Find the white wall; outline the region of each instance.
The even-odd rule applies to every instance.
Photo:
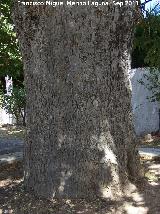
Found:
[[[137,69],[132,69],[130,72],[130,77],[132,88],[132,104],[134,119],[134,124],[135,130],[137,135],[141,135],[153,132],[153,131],[157,131],[159,127],[159,117],[158,113],[159,109],[159,104],[156,102],[151,102],[146,98],[152,96],[152,92],[150,91],[144,86],[139,83],[138,80],[142,79],[146,84],[147,82],[146,78],[143,77],[144,74],[148,74],[148,69],[140,68]]]
[[[0,108],[0,124],[14,124],[16,122],[13,116],[14,115],[8,114],[7,114],[5,110]]]

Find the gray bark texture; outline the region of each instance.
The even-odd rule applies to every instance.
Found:
[[[47,198],[93,198],[98,196],[114,198],[121,194],[131,178],[138,176],[138,162],[135,137],[132,123],[131,102],[131,95],[128,76],[128,70],[130,66],[129,56],[136,13],[135,5],[119,7],[114,5],[97,7],[89,6],[77,6],[69,7],[65,5],[57,7],[47,6],[25,6],[14,1],[13,17],[23,57],[27,98],[27,133],[25,147],[25,169],[24,180],[26,190],[40,196]]]

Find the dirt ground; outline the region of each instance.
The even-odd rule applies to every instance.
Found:
[[[107,214],[105,213],[120,214],[124,213],[131,214],[160,214],[160,163],[153,161],[144,162],[145,168],[146,181],[138,187],[136,191],[133,191],[129,197],[125,197],[120,200],[122,201],[111,201],[97,198],[97,199],[93,201],[81,200],[57,200],[49,201],[41,199],[36,198],[33,196],[25,193],[23,186],[23,168],[22,163],[18,162],[7,167],[0,169],[0,214],[12,213],[19,214],[51,214],[49,213],[58,214]]]
[[[22,162],[18,162],[4,167],[0,167],[0,214],[40,214],[101,214],[154,214],[160,214],[160,160],[155,161],[153,160],[143,160],[142,165],[143,163],[145,180],[138,185],[132,192],[129,196],[124,197],[120,200],[112,201],[110,200],[97,198],[97,199],[93,201],[85,200],[56,200],[50,201],[34,197],[34,196],[29,194],[24,191],[23,180],[23,166]],[[4,138],[4,134],[7,136],[10,131],[5,129],[5,127],[0,131]],[[20,133],[12,129],[11,131],[17,138],[17,133]],[[155,144],[157,147],[157,140]]]
[[[25,128],[22,126],[17,126],[11,125],[7,124],[9,125],[0,125],[0,138],[15,139],[23,140],[25,132]]]

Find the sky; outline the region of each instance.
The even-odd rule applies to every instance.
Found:
[[[160,0],[153,0],[149,2],[146,4],[146,9],[148,9],[152,8],[157,4],[159,3],[160,5]],[[146,1],[145,0],[141,0],[142,3]]]

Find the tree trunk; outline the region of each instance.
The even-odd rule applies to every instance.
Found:
[[[122,193],[124,188],[129,181],[129,178],[138,176],[138,166],[135,135],[133,130],[131,108],[131,95],[128,74],[130,66],[129,58],[131,46],[133,27],[135,19],[135,5],[119,7],[114,5],[100,7],[86,6],[77,6],[69,7],[65,5],[53,8],[52,6],[25,6],[19,3],[15,3],[14,10],[14,19],[23,57],[27,98],[27,134],[25,146],[25,172],[24,177],[26,190],[32,192],[36,195],[48,198],[92,198],[98,196],[113,198]]]

